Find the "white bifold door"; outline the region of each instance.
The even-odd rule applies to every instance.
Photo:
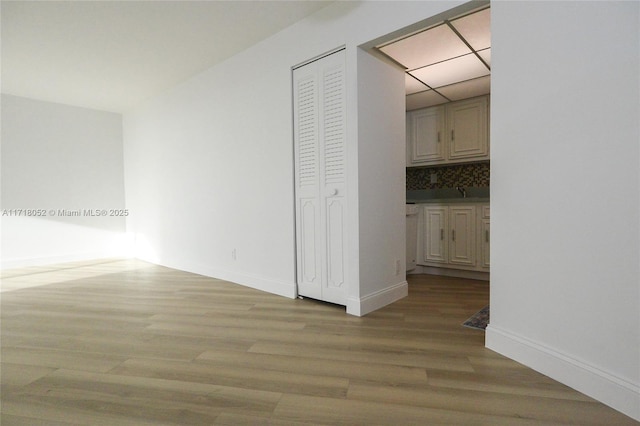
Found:
[[[296,208],[297,282],[299,295],[346,306],[347,291],[346,282],[346,123],[345,74],[345,51],[341,50],[294,69],[293,74],[294,135]]]

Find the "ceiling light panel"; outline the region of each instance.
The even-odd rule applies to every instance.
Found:
[[[462,82],[439,88],[438,91],[448,98],[454,101],[487,94],[490,94],[490,76],[487,76]]]
[[[490,8],[488,8],[483,10],[463,17],[450,22],[456,29],[475,50],[485,49],[491,46],[490,25]]]
[[[430,89],[428,87],[418,80],[413,77],[408,73],[405,76],[405,86],[406,94],[410,94]]]
[[[456,58],[412,71],[413,75],[431,87],[436,88],[454,83],[484,76],[490,73],[486,66],[473,54],[469,54],[464,56]]]
[[[381,51],[409,69],[413,69],[432,64],[454,57],[466,54],[470,52],[469,48],[460,39],[447,25],[441,25],[406,38],[400,40],[380,48]]]
[[[448,102],[448,99],[442,96],[433,90],[427,90],[427,91],[416,93],[406,96],[406,110],[408,111],[423,108]]]
[[[487,63],[487,65],[491,66],[491,48],[483,50],[477,52],[480,57]]]

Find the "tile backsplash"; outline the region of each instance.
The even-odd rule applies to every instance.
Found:
[[[453,188],[457,186],[474,187],[488,187],[490,180],[490,162],[489,162],[431,167],[411,167],[406,169],[406,190],[436,189]],[[432,173],[437,174],[437,183],[431,185],[430,178]]]

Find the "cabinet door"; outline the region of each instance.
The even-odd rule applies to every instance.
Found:
[[[490,268],[490,219],[485,218],[481,220],[481,231],[480,235],[481,241],[480,248],[481,246],[480,256],[481,254],[480,265],[483,268]]]
[[[409,125],[408,134],[410,143],[408,147],[409,155],[409,160],[411,164],[419,164],[427,162],[433,162],[444,161],[446,152],[443,138],[444,124],[444,107],[433,107],[425,109],[411,112],[408,119]]]
[[[476,258],[475,254],[476,248],[476,206],[451,206],[449,209],[450,227],[449,256],[449,262],[452,264],[471,266],[476,266]]]
[[[447,263],[447,239],[446,235],[448,228],[448,211],[447,207],[437,206],[428,206],[424,208],[424,216],[423,249],[424,261],[429,262]]]
[[[449,158],[450,160],[474,157],[484,157],[488,156],[488,122],[487,115],[488,105],[487,98],[483,97],[452,103],[447,106],[447,135],[449,142]]]
[[[414,270],[417,265],[418,229],[417,225],[419,220],[417,210],[409,212],[409,206],[407,206],[406,221],[406,228],[407,232],[406,239],[406,271]]]

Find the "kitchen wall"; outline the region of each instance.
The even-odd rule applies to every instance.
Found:
[[[110,210],[124,210],[124,191],[122,129],[122,116],[118,114],[34,100],[3,94],[1,107],[2,123],[1,189],[2,229],[2,268],[8,268],[96,258],[127,254],[127,239],[125,233],[125,216],[109,216]],[[107,216],[92,216],[84,210],[104,210],[108,212]],[[39,211],[36,217],[20,211],[26,209]],[[71,216],[64,215],[62,211],[70,212]]]
[[[405,176],[405,133],[406,129],[404,112],[405,102],[404,90],[405,78],[403,70],[383,62],[362,50],[358,50],[358,100],[359,107],[358,133],[361,141],[358,145],[358,176],[359,180],[358,207],[361,213],[359,219],[359,281],[368,284],[361,289],[355,288],[353,306],[364,312],[373,310],[407,295],[408,289],[406,280],[405,239],[397,237],[406,233],[406,220],[396,220],[402,216],[406,216],[404,184]]]
[[[640,39],[639,34],[640,2],[492,2],[491,209],[491,323],[487,331],[487,346],[610,405],[640,421],[640,143]]]
[[[406,168],[406,190],[412,190],[437,189],[454,188],[459,185],[466,187],[488,187],[490,184],[490,164],[488,161],[482,163],[464,164],[458,165],[431,167],[410,167]],[[437,183],[430,183],[430,177],[434,172],[437,176]]]

